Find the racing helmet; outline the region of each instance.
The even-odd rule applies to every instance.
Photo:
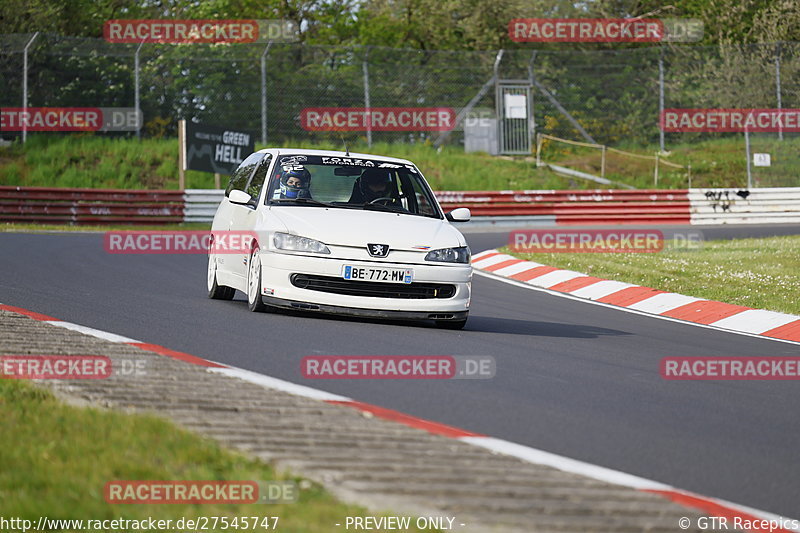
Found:
[[[359,183],[360,190],[365,201],[369,202],[378,198],[391,196],[391,177],[388,169],[374,168],[367,168],[360,178]]]
[[[301,165],[292,165],[285,167],[280,179],[280,187],[281,197],[286,198],[306,198],[310,197],[310,193],[311,175],[307,169]]]

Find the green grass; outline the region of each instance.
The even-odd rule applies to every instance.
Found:
[[[662,160],[684,166],[691,165],[692,187],[747,187],[747,175],[744,140],[742,135],[737,136],[667,145],[668,154]],[[775,135],[753,134],[751,138],[751,153],[763,152],[772,154],[772,163],[770,167],[751,167],[754,187],[800,187],[800,137],[787,136],[784,141],[779,141]],[[621,155],[608,151],[606,163],[606,178],[632,185],[638,188],[686,188],[690,178],[686,169],[673,169],[664,164],[659,167],[659,181],[656,186],[654,175],[654,161]],[[595,148],[579,147],[545,139],[541,156],[544,161],[599,175],[601,167],[601,151]],[[636,154],[653,156],[659,149],[658,145],[640,146],[623,144],[615,147]]]
[[[142,519],[151,516],[158,519],[224,516],[230,517],[279,516],[278,530],[285,532],[329,532],[348,515],[357,516],[370,513],[360,507],[342,504],[317,484],[278,473],[263,463],[222,448],[213,440],[197,436],[155,416],[125,414],[106,410],[68,406],[55,399],[49,391],[21,381],[0,379],[0,486],[0,516],[6,518],[17,517],[37,521],[40,516],[56,519]],[[204,480],[253,481],[294,480],[301,489],[298,503],[274,505],[249,505],[215,504],[204,505],[108,504],[104,498],[104,485],[111,480]]]
[[[24,148],[18,144],[0,150],[0,185],[52,187],[81,187],[137,189],[178,189],[177,139],[145,139],[141,140],[103,137],[91,135],[56,136],[30,135]],[[350,143],[351,152],[362,152],[406,158],[416,163],[436,190],[469,190],[598,188],[594,182],[561,177],[544,168],[537,169],[532,160],[493,157],[486,154],[467,154],[455,147],[443,147],[440,152],[425,143],[407,144],[376,143],[370,148],[366,144]],[[211,188],[214,184],[212,174],[187,170],[185,188]],[[342,150],[341,141],[313,143],[306,141],[289,143],[282,146]],[[223,187],[227,182],[228,176],[222,176]]]
[[[177,139],[130,139],[105,137],[92,134],[61,135],[30,135],[24,149],[19,143],[0,150],[0,185],[142,189],[178,189]],[[467,154],[457,146],[444,146],[439,151],[427,143],[375,143],[370,148],[362,140],[349,145],[350,151],[402,157],[415,161],[435,190],[582,189],[609,188],[588,180],[562,177],[545,168],[536,168],[533,157],[498,157],[480,153]],[[669,152],[663,160],[682,165],[691,165],[692,186],[697,187],[742,187],[746,185],[746,168],[744,143],[741,136],[666,145]],[[777,141],[775,135],[752,135],[752,152],[766,152],[772,154],[772,167],[752,167],[754,184],[761,187],[800,186],[800,137],[787,136],[784,141]],[[622,156],[608,151],[606,163],[606,178],[640,188],[655,188],[653,161]],[[599,150],[545,140],[543,160],[599,176],[601,159]],[[686,170],[661,165],[657,188],[686,188],[689,176]],[[188,170],[186,188],[212,188],[214,183],[212,174]],[[341,140],[289,142],[281,146],[342,150]],[[653,155],[658,149],[657,145],[641,146],[622,144],[618,148],[638,154]],[[228,176],[222,176],[223,186]]]
[[[776,237],[705,242],[699,250],[673,249],[655,253],[616,254],[612,253],[515,253],[506,248],[501,250],[517,257],[556,267],[568,269],[607,279],[616,280],[696,297],[739,305],[800,315],[800,235]]]

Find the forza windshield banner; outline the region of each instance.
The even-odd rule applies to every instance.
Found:
[[[354,132],[369,131],[448,131],[454,129],[456,122],[456,113],[453,108],[445,107],[424,107],[420,108],[404,107],[360,108],[325,107],[306,108],[301,111],[300,118],[301,127],[308,131],[350,131]]]

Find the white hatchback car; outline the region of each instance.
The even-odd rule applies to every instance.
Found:
[[[440,327],[459,329],[465,325],[470,305],[472,271],[470,251],[462,234],[449,223],[469,221],[470,211],[461,207],[445,215],[416,165],[404,159],[331,151],[280,148],[260,150],[246,158],[232,176],[213,221],[212,232],[247,232],[254,237],[246,252],[236,254],[210,253],[208,265],[208,296],[213,299],[232,299],[236,288],[246,294],[252,312],[274,307],[357,316],[434,321]]]

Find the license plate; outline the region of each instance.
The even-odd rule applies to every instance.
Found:
[[[343,267],[343,278],[349,280],[366,281],[390,283],[401,283],[410,284],[413,280],[413,269],[388,268],[370,267],[347,265]]]

